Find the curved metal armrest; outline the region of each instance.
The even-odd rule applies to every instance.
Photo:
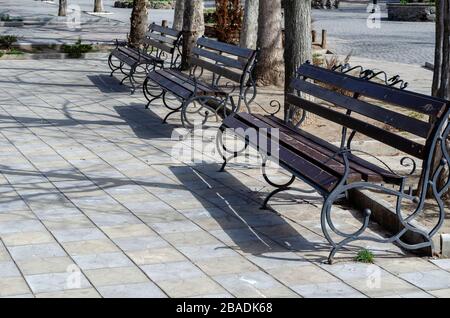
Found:
[[[325,163],[325,164],[334,159],[340,155],[347,157],[349,153],[350,154],[355,152],[363,154],[370,157],[374,159],[380,163],[391,173],[397,176],[405,179],[411,176],[415,173],[417,169],[417,165],[416,161],[412,158],[406,156],[401,158],[400,163],[403,167],[407,167],[412,166],[411,171],[405,175],[402,175],[394,171],[387,163],[375,156],[367,152],[360,150],[348,148],[345,148],[340,150],[331,156]],[[346,169],[350,169],[347,166]]]

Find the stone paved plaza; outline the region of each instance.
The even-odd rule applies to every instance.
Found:
[[[322,264],[330,248],[321,234],[319,218],[321,202],[313,198],[304,198],[291,194],[282,195],[272,202],[273,211],[259,210],[263,196],[270,190],[256,165],[233,163],[225,173],[217,173],[221,161],[213,156],[208,160],[192,162],[173,153],[173,149],[181,143],[195,155],[211,144],[214,133],[194,137],[197,142],[181,141],[172,134],[181,125],[175,115],[168,125],[161,125],[161,117],[167,112],[157,104],[149,110],[144,110],[144,97],[139,93],[132,95],[107,74],[106,55],[98,54],[82,60],[0,61],[0,297],[433,297],[450,297],[450,261],[432,260],[406,255],[393,245],[362,244],[376,252],[376,265],[367,265],[351,261],[359,246],[353,246],[349,252],[341,253],[335,266]],[[335,207],[341,230],[354,230],[359,223],[357,215],[343,208]],[[374,235],[384,235],[374,224],[371,229]]]

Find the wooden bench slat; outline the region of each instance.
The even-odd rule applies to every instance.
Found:
[[[149,30],[157,32],[164,34],[168,34],[169,35],[177,38],[180,36],[182,32],[174,29],[173,28],[163,27],[163,26],[153,23],[149,26]]]
[[[206,61],[193,56],[190,58],[191,64],[198,66],[202,68],[210,71],[214,73],[222,76],[231,80],[239,83],[241,80],[242,74],[233,71],[222,66],[216,65]]]
[[[209,39],[205,37],[202,37],[198,39],[197,44],[208,48],[211,49],[232,55],[247,59],[249,59],[254,55],[255,51],[251,49],[239,47],[234,45],[224,43]]]
[[[329,158],[335,155],[339,150],[339,148],[324,140],[312,135],[305,131],[300,129],[287,126],[282,120],[273,116],[256,115],[254,116],[265,122],[278,128],[284,133],[319,152]],[[348,156],[351,169],[355,170],[361,175],[363,180],[368,181],[383,181],[390,184],[401,184],[402,178],[378,166],[356,156],[349,154]],[[336,156],[335,160],[342,164],[344,163],[341,156]]]
[[[176,43],[177,39],[170,38],[166,36],[151,32],[147,33],[146,37],[150,39],[157,40],[155,41],[163,42],[168,44],[173,45]]]
[[[186,99],[190,97],[192,92],[182,86],[179,85],[175,83],[169,79],[163,76],[162,76],[156,72],[151,72],[148,76],[151,80],[159,85],[164,89],[168,91],[181,98]]]
[[[274,129],[278,129],[280,144],[289,149],[298,155],[312,162],[322,169],[327,171],[331,174],[335,175],[338,177],[342,177],[346,167],[340,162],[331,157],[333,156],[326,155],[314,147],[309,144],[301,142],[301,140],[295,138],[278,127],[279,125],[269,122],[258,116],[252,115],[245,113],[237,113],[236,117],[258,130],[261,129],[266,129],[270,131]],[[354,181],[358,181],[362,179],[362,174],[352,169],[350,171],[349,180]],[[377,180],[381,180],[380,176],[378,176]]]
[[[339,181],[337,177],[324,170],[305,159],[300,157],[296,154],[281,144],[278,151],[279,157],[279,164],[282,166],[289,167],[289,170],[292,171],[317,189],[318,188],[323,192],[331,192]],[[223,125],[228,128],[242,128],[244,131],[252,127],[237,119],[232,115],[224,119]],[[260,140],[258,135],[257,144],[252,144],[253,147],[257,147],[265,143],[267,147],[270,147],[271,141],[269,140]],[[240,138],[245,138],[245,136],[241,134]],[[239,132],[239,130],[235,130],[235,132]],[[254,139],[249,141],[254,142]]]
[[[288,94],[287,99],[288,103],[295,105],[307,111],[351,129],[353,129],[367,136],[391,146],[417,158],[424,159],[424,146],[420,144],[375,126],[363,121],[319,105],[307,100],[292,94]]]
[[[193,93],[195,88],[193,79],[186,75],[178,71],[172,70],[166,69],[168,70],[160,70],[156,71],[159,75],[166,78],[170,80],[174,83],[188,90]],[[201,82],[197,82],[197,95],[202,96],[222,96],[226,94],[220,90],[207,85],[207,84]]]
[[[149,38],[144,38],[143,41],[144,43],[156,48],[157,48],[168,53],[173,54],[175,50],[175,48],[174,46],[170,46],[166,44],[160,42]]]
[[[231,67],[243,70],[245,68],[246,64],[238,60],[233,59],[222,55],[196,47],[193,50],[193,54],[212,60],[216,61],[225,65]]]
[[[411,92],[406,91],[372,82],[363,79],[359,79],[346,74],[339,74],[333,71],[305,64],[299,68],[298,73],[303,76],[334,86],[372,98],[426,114],[433,116],[439,116],[445,106],[446,102],[442,100]]]
[[[309,82],[299,79],[294,79],[291,86],[297,90],[303,92],[357,113],[371,118],[394,127],[414,134],[421,137],[426,138],[431,130],[431,124],[390,110],[373,104],[350,97]]]

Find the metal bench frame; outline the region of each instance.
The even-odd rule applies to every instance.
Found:
[[[147,74],[157,68],[165,68],[163,67],[176,68],[180,66],[181,54],[182,32],[152,23],[142,43],[142,49],[133,48],[126,45],[121,45],[116,38],[116,46],[110,54],[108,60],[108,64],[111,70],[110,76],[113,76],[115,72],[119,71],[125,76],[121,81],[121,85],[127,80],[129,80],[134,94],[137,84],[135,77],[136,73],[142,73]],[[118,65],[113,61],[118,60]]]
[[[279,164],[283,168],[293,174],[292,178],[285,184],[278,184],[270,180],[265,171],[268,155],[263,153],[263,174],[266,181],[276,189],[269,194],[264,202],[264,208],[275,194],[288,190],[297,190],[308,193],[318,192],[324,199],[321,215],[321,226],[325,237],[332,246],[328,259],[329,264],[333,262],[336,253],[345,246],[355,241],[371,241],[379,243],[395,243],[406,249],[413,250],[428,248],[433,249],[433,236],[440,230],[445,218],[445,210],[442,197],[450,189],[450,177],[444,175],[446,169],[450,170],[450,157],[447,146],[447,141],[450,131],[450,102],[440,99],[399,89],[392,86],[403,88],[407,86],[398,76],[389,79],[385,76],[385,85],[376,83],[368,82],[377,72],[360,71],[359,77],[350,76],[342,73],[313,66],[308,63],[300,67],[297,78],[292,81],[291,86],[296,92],[287,96],[291,114],[293,109],[299,109],[342,125],[341,146],[321,164],[330,166],[330,161],[339,160],[344,169],[335,175],[341,175],[330,191],[326,191],[315,181],[307,178],[293,170],[290,166]],[[389,238],[380,238],[366,235],[372,211],[368,208],[363,210],[363,219],[361,227],[355,233],[345,233],[336,227],[332,218],[332,206],[347,195],[350,190],[365,190],[376,191],[397,197],[395,210],[398,222],[404,227]],[[399,161],[402,166],[411,167],[411,171],[406,175],[398,175],[385,163],[378,158],[373,156],[384,170],[398,180],[394,182],[377,182],[365,180],[349,180],[354,168],[351,161],[356,159],[355,153],[371,154],[352,149],[352,142],[357,132],[408,154]],[[217,136],[217,148],[222,152],[224,161],[222,171],[230,159],[238,156],[249,146],[259,149],[260,145],[251,144],[245,136],[245,149],[233,152],[227,149],[222,139],[226,129],[234,127],[244,115],[236,114],[224,121]],[[375,106],[366,102],[359,102],[361,95],[424,114],[433,119],[431,123],[421,122],[400,112],[380,111],[384,108],[375,109],[376,114],[367,106]],[[424,212],[425,201],[430,190],[439,208],[439,217],[434,227],[430,229],[418,228],[413,221]],[[423,145],[404,137],[393,133],[353,117],[351,113],[358,113],[421,137],[425,140]],[[416,160],[422,160],[421,182],[415,192],[412,187],[407,188],[407,178],[415,173],[417,166]],[[345,114],[304,99],[302,94],[312,95],[332,103],[341,108],[347,109]],[[302,131],[299,126],[304,122],[304,114],[295,125],[290,115],[282,122],[291,129],[289,134],[293,138]],[[324,87],[314,84],[318,81],[353,92],[353,97],[340,98],[339,93],[327,91]],[[409,244],[403,241],[402,237],[411,232],[423,236],[423,243]],[[291,186],[297,178],[310,185],[314,190],[293,189]],[[404,215],[404,202],[411,202],[414,207],[408,217]],[[435,153],[442,153],[441,162],[435,163]],[[438,184],[439,178],[445,176],[443,185]],[[355,100],[355,104],[350,105],[349,98]],[[274,115],[281,109],[279,104]],[[254,118],[250,113],[246,118]],[[227,152],[233,154],[228,157]],[[355,105],[362,107],[357,109]]]
[[[199,38],[190,58],[191,69],[182,83],[171,83],[164,87],[151,78],[154,74],[150,73],[144,83],[143,88],[144,95],[148,101],[146,109],[156,100],[162,99],[164,106],[170,110],[163,120],[164,124],[172,114],[180,112],[183,126],[191,128],[196,124],[189,119],[188,114],[199,114],[203,117],[201,125],[205,124],[213,114],[218,121],[219,116],[224,117],[241,109],[243,105],[250,111],[250,105],[254,100],[257,94],[256,83],[253,75],[257,60],[258,50],[252,50],[216,41],[203,36]],[[183,88],[192,87],[190,95],[185,96],[175,93],[177,89]],[[213,74],[211,82],[202,81],[205,69]],[[174,106],[169,104],[169,95],[181,104]],[[201,90],[205,86],[210,87],[211,92],[208,94]]]

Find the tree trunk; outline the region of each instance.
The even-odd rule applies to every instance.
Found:
[[[59,5],[58,16],[66,16],[67,14],[67,0],[59,0]]]
[[[205,30],[203,0],[186,0],[185,4],[183,20],[183,47],[182,64],[181,66],[183,70],[189,69],[190,65],[189,59],[198,38],[203,35]]]
[[[145,0],[134,0],[133,7],[130,20],[131,22],[130,32],[128,41],[130,46],[137,48],[141,46],[143,38],[144,38],[147,31],[148,25],[148,14],[146,5],[147,1]]]
[[[256,71],[256,76],[258,84],[263,86],[272,85],[282,86],[284,83],[284,68],[283,53],[282,30],[282,19],[281,0],[260,0],[259,2],[258,45],[261,50]]]
[[[435,54],[434,69],[432,91],[432,95],[438,97],[449,100],[450,96],[450,43],[449,39],[450,33],[450,0],[436,0],[436,41]],[[432,171],[436,171],[441,161],[442,153],[438,146],[434,156]],[[446,169],[441,175],[438,181],[439,186],[444,184],[448,177],[448,172]],[[432,198],[433,194],[429,187],[427,196]],[[421,180],[419,187],[420,188],[426,180]],[[435,118],[430,118],[431,123]],[[448,198],[448,192],[444,197]]]
[[[294,77],[299,66],[307,61],[312,59],[312,46],[311,23],[311,0],[304,0],[300,1],[294,0],[284,0],[285,16],[285,53],[284,57],[285,61],[285,95],[294,91],[289,86],[289,84]],[[285,101],[285,116],[287,116],[288,105]]]
[[[94,12],[103,12],[104,10],[103,5],[103,1],[101,0],[95,0],[94,5]]]
[[[183,29],[183,18],[184,14],[185,0],[176,0],[176,4],[175,8],[174,17],[173,28],[179,31],[182,31]]]
[[[435,55],[434,72],[432,94],[438,97],[449,99],[450,95],[449,89],[450,89],[449,77],[450,69],[450,47],[449,39],[450,33],[449,29],[450,9],[450,0],[436,0],[436,42]]]
[[[245,3],[243,26],[241,34],[240,42],[240,46],[253,49],[256,49],[257,45],[258,27],[259,0],[246,0]]]

